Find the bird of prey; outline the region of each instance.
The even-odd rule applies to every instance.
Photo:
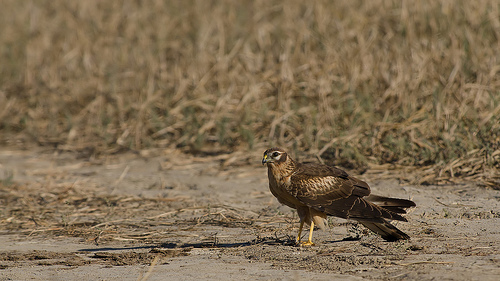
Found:
[[[303,246],[315,245],[312,241],[314,224],[321,228],[325,227],[326,216],[334,216],[342,218],[355,220],[379,235],[385,240],[390,241],[409,239],[409,236],[391,224],[387,220],[408,221],[399,214],[406,214],[405,208],[416,206],[414,202],[409,200],[384,197],[370,194],[370,188],[367,183],[351,176],[346,172],[338,168],[317,163],[299,163],[295,161],[282,148],[270,148],[264,152],[262,163],[267,165],[270,190],[279,202],[296,210],[300,219],[300,225],[296,243]],[[310,226],[309,237],[307,242],[300,241],[304,223]]]

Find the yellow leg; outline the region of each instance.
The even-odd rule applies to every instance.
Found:
[[[304,220],[301,220],[299,228],[298,235],[296,240],[297,244],[300,243],[301,237],[301,233],[303,228],[304,222]]]
[[[312,236],[314,228],[314,223],[315,222],[311,221],[311,225],[309,235],[308,241],[307,242],[303,242],[299,245],[304,246],[312,246],[316,245],[312,242]]]

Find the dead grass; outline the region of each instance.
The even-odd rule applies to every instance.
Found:
[[[123,148],[139,150],[150,147],[177,147],[193,151],[208,150],[261,149],[266,146],[279,145],[318,156],[323,160],[350,168],[378,165],[417,167],[422,172],[415,183],[445,182],[455,178],[468,177],[498,189],[500,180],[494,177],[500,167],[500,5],[495,1],[316,1],[312,3],[295,0],[284,2],[272,1],[21,1],[7,0],[0,12],[0,130],[2,143],[35,142],[40,144],[101,153],[113,152]]]
[[[160,197],[150,198],[131,196],[100,194],[96,189],[88,188],[83,190],[71,184],[47,185],[34,183],[29,185],[4,184],[0,181],[0,205],[5,206],[0,212],[0,234],[19,234],[31,237],[46,237],[55,236],[78,237],[89,243],[99,244],[103,242],[117,241],[149,243],[161,243],[167,238],[177,238],[188,235],[200,236],[201,245],[211,245],[218,243],[216,234],[207,237],[197,234],[182,234],[198,231],[208,226],[249,229],[256,233],[256,241],[261,238],[258,233],[274,232],[278,231],[289,232],[294,225],[295,218],[289,214],[282,214],[264,209],[257,213],[223,204],[211,205],[204,200],[196,201],[182,197],[164,198]]]

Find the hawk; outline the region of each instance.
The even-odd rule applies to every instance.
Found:
[[[370,188],[367,183],[351,176],[346,172],[338,168],[317,163],[299,163],[295,161],[282,148],[270,148],[264,152],[262,163],[267,165],[270,190],[279,202],[296,210],[300,219],[300,225],[296,243],[303,246],[314,245],[312,241],[313,230],[315,225],[324,229],[327,216],[333,216],[357,221],[383,238],[388,241],[394,241],[411,238],[407,235],[386,220],[408,221],[401,214],[406,214],[405,208],[417,206],[414,202],[409,200],[384,197],[370,194]],[[300,241],[304,223],[310,226],[309,237],[307,242]]]

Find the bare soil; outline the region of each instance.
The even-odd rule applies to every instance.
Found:
[[[409,223],[397,223],[398,227],[413,237],[408,241],[389,243],[351,222],[335,218],[329,219],[330,229],[314,232],[315,247],[298,247],[292,244],[298,229],[298,219],[294,212],[278,203],[268,190],[266,169],[259,165],[261,152],[192,156],[175,151],[155,150],[96,157],[75,152],[34,148],[22,150],[2,148],[0,152],[0,280],[164,280],[168,279],[197,280],[336,280],[497,280],[500,273],[500,191],[477,186],[473,183],[449,186],[414,186],[387,179],[387,173],[381,179],[373,174],[357,175],[370,183],[375,194],[413,199],[418,205],[407,216]]]

